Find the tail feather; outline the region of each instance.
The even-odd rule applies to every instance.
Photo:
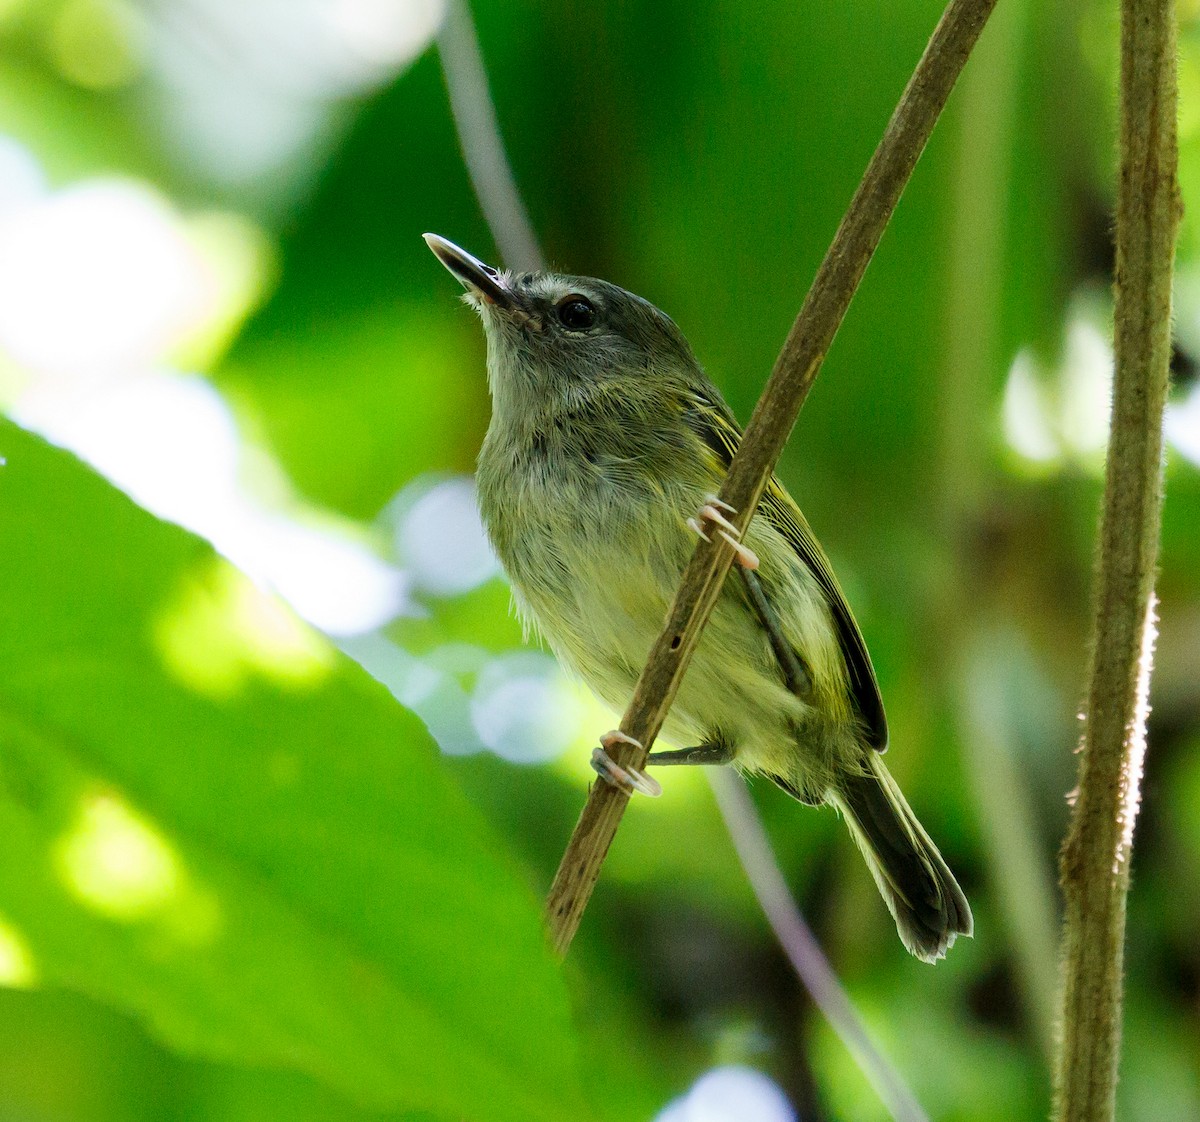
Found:
[[[962,890],[877,754],[867,759],[868,770],[862,774],[840,777],[838,787],[830,793],[830,800],[841,809],[852,834],[895,921],[902,942],[912,955],[931,963],[944,956],[959,934],[970,936],[973,930],[972,914]]]

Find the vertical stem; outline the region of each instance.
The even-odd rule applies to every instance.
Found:
[[[1113,1118],[1120,1034],[1125,913],[1133,830],[1137,815],[1154,636],[1152,592],[1158,545],[1162,492],[1162,417],[1168,380],[1172,273],[1175,236],[1181,211],[1176,176],[1176,32],[1173,0],[1122,0],[1120,160],[1116,224],[1115,335],[1116,375],[1101,527],[1092,660],[1078,790],[1071,827],[1062,854],[1062,878],[1066,905],[1061,1047],[1056,1077],[1055,1117],[1062,1122],[1108,1122]]]

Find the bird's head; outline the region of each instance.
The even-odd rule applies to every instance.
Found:
[[[487,338],[489,380],[497,408],[509,400],[528,403],[530,398],[566,402],[600,391],[627,390],[632,398],[641,398],[656,382],[685,380],[697,366],[690,347],[672,320],[650,302],[607,281],[546,271],[515,273],[496,270],[442,237],[426,233],[425,240],[441,262],[466,288],[465,300],[479,311]]]

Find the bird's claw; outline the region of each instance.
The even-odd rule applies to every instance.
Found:
[[[604,781],[628,794],[639,793],[652,797],[658,797],[663,793],[659,783],[643,771],[618,765],[609,755],[607,750],[620,742],[642,748],[640,743],[617,729],[600,737],[600,745],[592,750],[591,766]]]
[[[740,540],[740,530],[726,517],[726,513],[737,514],[735,509],[715,496],[708,495],[704,504],[700,509],[696,517],[687,520],[687,525],[705,541],[711,541],[703,523],[710,523],[716,527],[718,535],[726,541],[734,550],[738,563],[748,570],[756,570],[759,566],[759,557]]]

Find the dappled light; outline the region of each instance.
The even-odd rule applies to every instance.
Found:
[[[168,671],[183,685],[218,701],[235,697],[258,677],[294,689],[315,688],[332,669],[333,649],[274,598],[224,561],[216,561],[190,577],[172,602],[165,605],[154,626],[154,642]]]
[[[81,800],[76,821],[56,846],[55,858],[65,883],[84,904],[114,919],[129,923],[165,909],[179,893],[182,874],[174,848],[151,824],[113,794],[95,794]]]
[[[117,923],[150,925],[174,953],[209,945],[221,932],[221,910],[215,895],[193,879],[172,842],[147,818],[110,790],[81,797],[74,822],[55,843],[53,857],[63,884],[85,908]]]
[[[17,927],[0,915],[0,986],[12,988],[30,988],[38,982],[37,969],[33,954],[26,938]]]

